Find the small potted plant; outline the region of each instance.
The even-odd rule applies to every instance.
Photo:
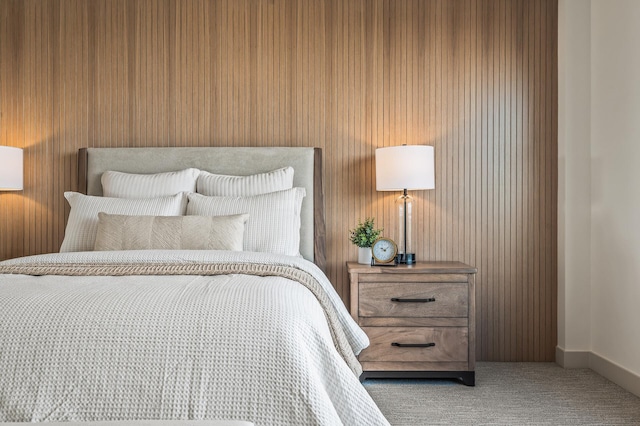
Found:
[[[374,218],[366,218],[363,222],[359,222],[358,226],[350,231],[350,241],[354,244],[359,247],[358,263],[365,264],[370,264],[372,255],[371,252],[371,247],[384,229],[375,229],[374,224]]]

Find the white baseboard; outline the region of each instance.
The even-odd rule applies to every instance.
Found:
[[[589,368],[632,393],[640,397],[640,376],[609,360],[590,351],[589,360]]]
[[[589,359],[590,351],[567,351],[556,346],[556,363],[557,363],[564,368],[572,369],[577,368],[589,368]]]
[[[613,382],[632,393],[640,397],[640,376],[609,360],[601,356],[590,351],[569,351],[556,347],[556,363],[565,368],[589,368],[609,380]]]

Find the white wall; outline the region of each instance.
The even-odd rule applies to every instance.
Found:
[[[574,357],[573,361],[587,360],[588,366],[637,393],[640,388],[640,45],[640,0],[560,0],[559,27],[559,305],[559,353],[563,356],[575,354],[588,357]]]
[[[559,147],[558,218],[559,257],[558,296],[558,345],[563,351],[582,352],[590,350],[590,254],[591,199],[590,124],[591,106],[590,86],[591,82],[590,21],[590,2],[582,0],[561,0],[559,4],[559,44],[558,48],[559,76],[559,128],[558,143]]]
[[[616,0],[612,1],[593,1],[591,17],[591,97],[591,155],[592,159],[591,216],[591,340],[593,352],[640,375],[640,0]]]

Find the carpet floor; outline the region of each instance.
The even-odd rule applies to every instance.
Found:
[[[453,380],[387,379],[367,379],[363,384],[393,426],[446,425],[640,425],[640,398],[632,394],[589,369],[564,369],[553,363],[489,363],[483,362],[476,365],[476,387],[467,387]]]

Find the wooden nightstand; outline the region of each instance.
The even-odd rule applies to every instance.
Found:
[[[360,354],[359,359],[364,370],[361,380],[372,377],[381,378],[460,378],[464,384],[473,386],[475,382],[475,268],[460,262],[419,262],[411,266],[379,267],[346,262],[350,279],[351,315],[364,330],[372,344]]]

